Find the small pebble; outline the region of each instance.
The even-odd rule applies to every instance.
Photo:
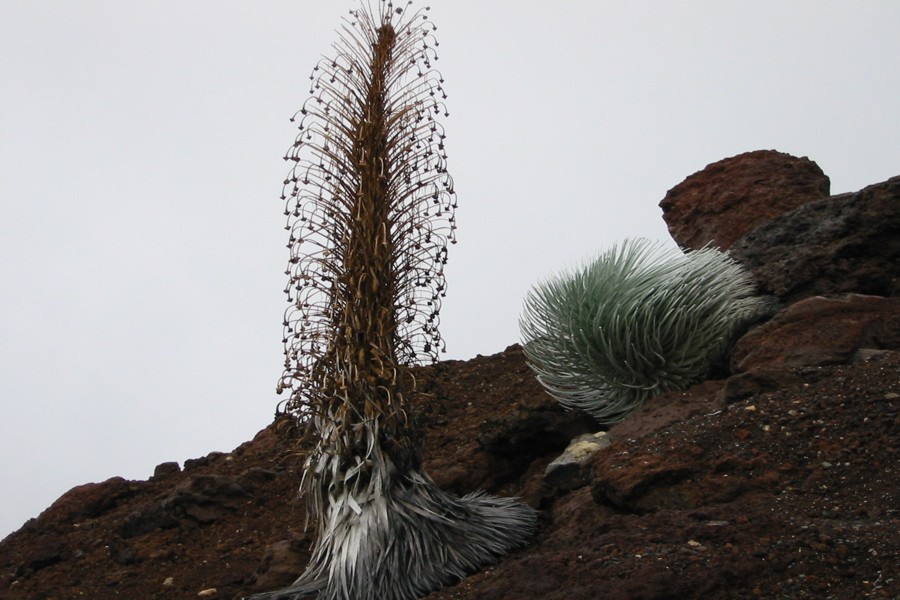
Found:
[[[217,589],[215,588],[209,588],[204,590],[203,590],[198,593],[197,596],[201,598],[211,597],[217,594]]]
[[[174,585],[174,578],[172,577],[167,577],[163,582],[162,586],[169,587]]]
[[[713,521],[709,521],[705,524],[708,526],[715,527],[725,526],[729,525],[729,521],[719,520],[711,520]]]

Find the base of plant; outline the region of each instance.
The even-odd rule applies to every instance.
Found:
[[[536,513],[532,508],[514,499],[493,497],[482,493],[473,493],[460,498],[444,493],[426,474],[415,473],[399,476],[387,492],[364,498],[354,498],[347,492],[329,503],[319,527],[320,534],[307,569],[293,585],[282,590],[251,596],[255,600],[413,600],[455,582],[497,560],[511,550],[523,545],[536,529]]]

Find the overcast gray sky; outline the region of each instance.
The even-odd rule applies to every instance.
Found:
[[[116,476],[146,480],[158,463],[232,450],[269,423],[278,398],[273,389],[282,369],[281,326],[286,251],[280,190],[288,165],[280,159],[296,133],[288,119],[307,97],[310,70],[331,44],[352,0],[232,1],[0,0],[0,424],[0,538],[23,524],[72,486]],[[900,173],[900,3],[884,1],[639,2],[431,0],[451,116],[445,120],[449,165],[458,193],[459,244],[452,247],[441,330],[453,360],[498,352],[518,340],[517,319],[523,297],[533,283],[626,237],[669,238],[657,205],[668,189],[711,162],[749,150],[774,149],[815,160],[831,178],[833,193],[852,191]]]

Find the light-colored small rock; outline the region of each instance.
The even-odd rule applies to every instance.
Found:
[[[874,357],[881,356],[889,353],[889,350],[870,348],[859,348],[851,358],[851,362],[856,364],[868,361]]]
[[[170,587],[174,585],[174,578],[172,577],[167,577],[163,582],[162,586],[166,587]]]
[[[217,594],[217,588],[208,588],[198,592],[197,596],[201,598],[208,598],[213,596]]]
[[[575,489],[586,484],[587,480],[582,468],[596,452],[611,445],[611,441],[605,431],[592,434],[586,434],[573,439],[563,453],[546,467],[544,479],[547,484],[562,489]]]
[[[599,449],[597,442],[590,440],[584,440],[580,441],[576,441],[569,446],[566,451],[573,460],[579,461],[591,455]]]

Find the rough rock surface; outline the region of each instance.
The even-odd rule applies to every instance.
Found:
[[[698,249],[711,242],[717,247],[724,250],[759,226],[782,214],[808,202],[829,197],[830,181],[817,164],[807,158],[798,158],[772,150],[760,150],[742,154],[710,164],[671,189],[660,203],[664,219],[673,238],[680,246],[692,249]]]
[[[900,350],[900,298],[892,298],[849,294],[836,297],[814,297],[792,304],[770,321],[753,330],[739,340],[731,354],[733,369],[738,372],[767,372],[849,362],[860,349],[877,349]]]
[[[844,194],[805,204],[773,221],[761,225],[732,246],[729,253],[751,270],[763,293],[773,294],[788,302],[811,296],[847,292],[886,296],[900,296],[900,176],[853,193]]]
[[[589,475],[586,471],[586,467],[593,455],[611,444],[611,440],[606,430],[590,434],[584,434],[573,439],[562,454],[551,462],[545,470],[544,481],[546,485],[564,490],[572,490],[587,484],[589,480]]]

